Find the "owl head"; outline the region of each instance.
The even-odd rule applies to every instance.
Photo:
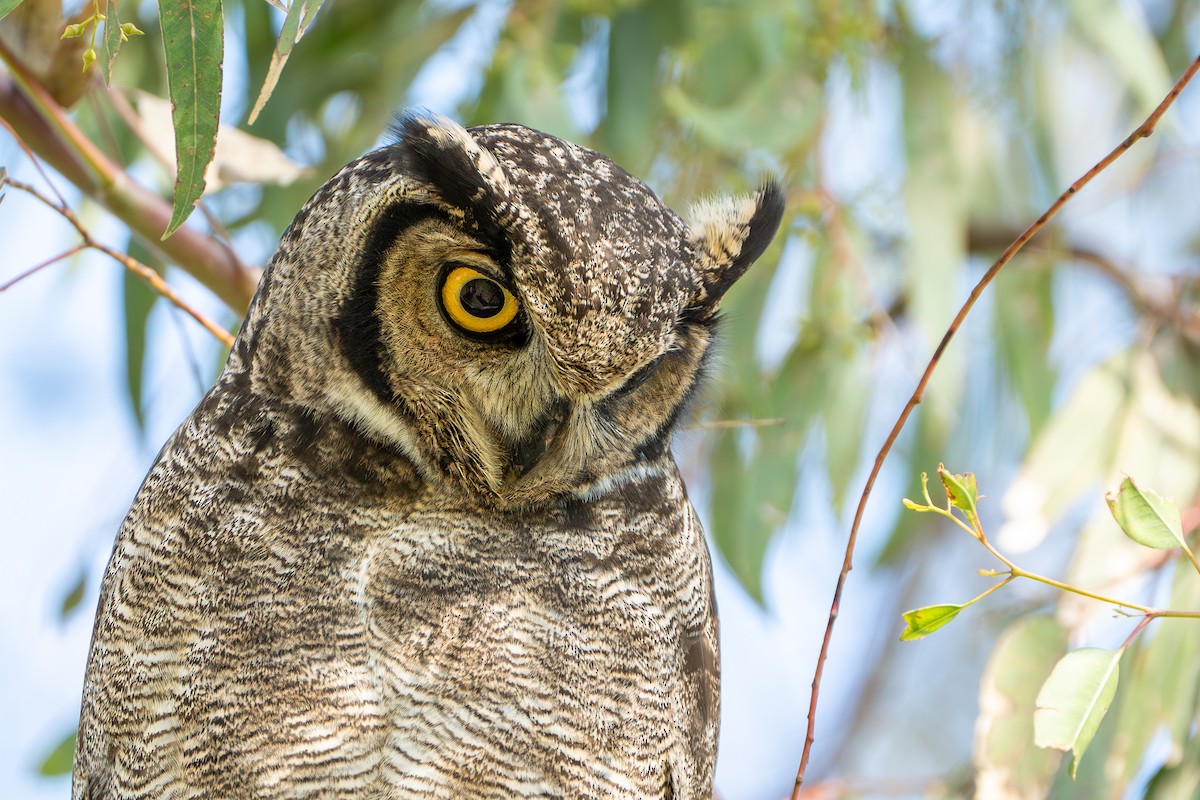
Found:
[[[409,116],[396,125],[396,142],[350,163],[315,194],[285,232],[241,331],[227,373],[249,378],[249,386],[301,405],[313,416],[336,415],[366,436],[400,451],[429,481],[448,482],[489,502],[517,507],[598,494],[661,467],[674,427],[704,371],[722,296],[769,244],[782,218],[783,193],[771,182],[751,196],[705,203],[685,223],[638,180],[598,153],[516,124],[466,129],[441,117]]]

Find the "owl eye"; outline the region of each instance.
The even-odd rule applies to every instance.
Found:
[[[515,318],[519,309],[518,301],[504,286],[477,270],[464,266],[454,266],[445,273],[440,294],[442,307],[452,323],[467,332],[475,334],[488,334],[500,331],[509,325]]]

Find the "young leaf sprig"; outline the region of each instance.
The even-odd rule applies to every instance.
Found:
[[[1003,578],[980,594],[963,604],[940,604],[911,610],[902,614],[905,625],[900,637],[904,641],[918,640],[951,622],[961,611],[1018,578],[1028,579],[1111,605],[1119,615],[1141,618],[1137,626],[1118,649],[1081,648],[1066,654],[1052,669],[1037,697],[1033,723],[1037,746],[1073,752],[1070,774],[1074,779],[1079,763],[1110,706],[1118,685],[1120,660],[1131,643],[1156,617],[1200,619],[1200,611],[1160,609],[1103,595],[1025,570],[1006,557],[989,541],[979,517],[977,505],[981,498],[974,473],[953,473],[939,463],[937,473],[947,497],[944,505],[935,504],[929,493],[927,474],[921,473],[923,504],[904,498],[904,507],[919,513],[933,513],[946,518],[973,537],[1004,565],[1003,569],[980,569],[981,576]],[[1120,528],[1134,542],[1156,549],[1180,549],[1199,573],[1200,566],[1183,531],[1180,514],[1172,502],[1149,490],[1141,489],[1128,475],[1116,489],[1106,495],[1107,504]]]

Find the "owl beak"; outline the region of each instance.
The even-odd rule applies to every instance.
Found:
[[[535,425],[528,435],[510,446],[508,457],[509,468],[505,480],[505,485],[512,486],[531,471],[541,460],[551,446],[568,414],[568,405],[566,401],[560,401],[546,416]]]

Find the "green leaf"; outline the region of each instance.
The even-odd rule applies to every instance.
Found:
[[[73,761],[76,738],[76,732],[73,730],[65,736],[43,757],[38,766],[37,770],[39,774],[45,777],[52,777],[71,774],[73,766]]]
[[[175,133],[177,170],[172,217],[162,238],[167,238],[185,222],[204,190],[206,169],[214,154],[218,124],[222,77],[223,41],[222,0],[160,0],[159,7]]]
[[[147,348],[146,339],[151,312],[160,295],[130,270],[125,270],[123,277],[123,299],[124,305],[126,382],[127,397],[139,429],[144,431],[143,379]],[[134,237],[130,242],[129,255],[161,271],[160,263]]]
[[[980,684],[978,717],[972,762],[976,770],[976,785],[1004,786],[1011,788],[1013,798],[1045,797],[1061,758],[1059,753],[1028,746],[1033,734],[1033,719],[1038,691],[1066,649],[1066,632],[1052,616],[1037,616],[1018,619],[1000,635],[984,670]]]
[[[762,571],[766,551],[774,532],[785,521],[795,488],[797,476],[795,452],[788,447],[774,444],[790,437],[787,431],[769,431],[760,436],[744,429],[722,431],[717,435],[710,463],[712,486],[710,505],[711,531],[715,545],[740,583],[755,601],[762,605]],[[744,457],[742,446],[749,439],[755,442],[749,460]]]
[[[1156,106],[1171,85],[1170,71],[1152,30],[1146,23],[1146,13],[1134,10],[1119,0],[1070,0],[1068,5],[1074,22],[1125,81],[1137,104],[1134,114],[1140,116]]]
[[[944,604],[920,608],[903,613],[902,617],[906,621],[906,626],[900,637],[900,641],[913,641],[921,639],[952,621],[965,606],[957,604]]]
[[[1024,409],[1031,436],[1036,436],[1050,417],[1052,395],[1057,375],[1049,350],[1054,331],[1054,305],[1053,300],[1054,270],[1048,267],[1043,269],[1025,269],[1005,273],[1005,279],[992,284],[988,290],[994,293],[996,308],[993,318],[996,351],[1008,382]]]
[[[1200,735],[1192,739],[1176,764],[1164,767],[1150,780],[1144,795],[1145,800],[1194,800],[1200,796]]]
[[[974,473],[955,474],[948,471],[943,464],[938,465],[938,474],[946,493],[947,498],[953,506],[962,510],[974,512],[978,501],[978,488]]]
[[[1170,741],[1166,766],[1178,764],[1196,719],[1196,710],[1187,699],[1200,697],[1200,640],[1193,620],[1162,620],[1152,636],[1139,636],[1126,656],[1125,677],[1115,710],[1113,755],[1109,757],[1108,782],[1121,791],[1133,781],[1147,762],[1147,750],[1165,731]],[[1168,607],[1176,609],[1200,608],[1200,582],[1183,557],[1176,560]],[[1121,770],[1114,768],[1122,762]]]
[[[1145,546],[1156,549],[1188,548],[1182,530],[1180,514],[1175,504],[1151,490],[1144,490],[1137,486],[1132,477],[1126,476],[1117,489],[1106,494],[1106,501],[1115,520],[1129,538]]]
[[[22,0],[0,0],[0,19],[2,19],[21,4]]]
[[[87,569],[81,568],[75,581],[64,596],[60,604],[59,613],[59,621],[65,621],[79,606],[85,594],[87,585]]]
[[[123,40],[119,12],[119,3],[115,0],[108,0],[103,39],[103,53],[102,62],[104,66],[104,80],[111,85],[113,66]]]
[[[1073,751],[1070,773],[1074,779],[1080,761],[1109,708],[1118,685],[1121,651],[1111,651],[1095,648],[1083,648],[1069,653],[1059,661],[1037,695],[1034,719],[1035,743],[1039,747]]]
[[[653,10],[645,6],[636,6],[616,15],[611,23],[608,62],[606,117],[603,124],[606,143],[625,162],[637,167],[647,166],[654,149],[656,124],[661,115],[659,111],[658,74],[662,43],[658,38],[659,31],[652,23]]]
[[[822,412],[825,435],[825,462],[833,494],[834,509],[839,515],[842,511],[847,491],[859,465],[871,384],[871,363],[865,350],[856,342],[846,342],[841,345],[847,350],[843,359],[832,369]]]
[[[324,0],[292,0],[279,34],[268,71],[257,99],[248,119],[248,124],[253,124],[272,93],[294,46],[301,36],[301,23],[307,26],[322,4]]]

